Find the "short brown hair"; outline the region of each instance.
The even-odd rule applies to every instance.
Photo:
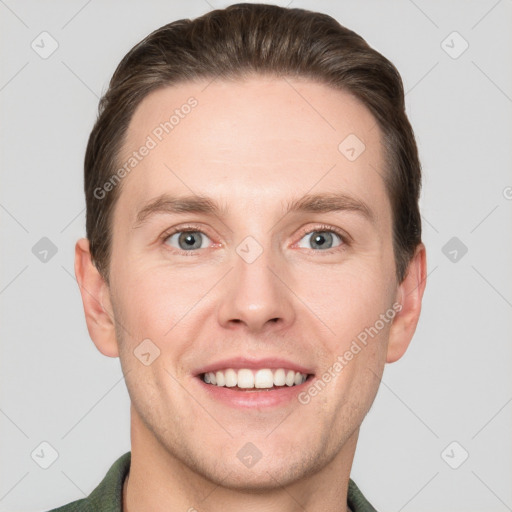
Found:
[[[151,92],[164,86],[202,79],[240,79],[254,74],[306,78],[350,93],[361,101],[375,117],[382,132],[386,166],[384,178],[392,209],[393,223],[393,243],[397,280],[402,283],[409,263],[421,238],[421,220],[418,203],[421,184],[421,168],[414,134],[405,112],[404,93],[401,77],[392,63],[366,43],[362,37],[341,25],[328,15],[297,8],[285,8],[273,5],[243,3],[215,10],[193,20],[185,19],[176,21],[157,29],[132,48],[119,64],[112,77],[107,91],[100,100],[98,117],[89,138],[85,156],[86,229],[93,262],[108,283],[112,233],[111,218],[121,186],[114,187],[105,197],[98,197],[97,191],[114,175],[130,121],[138,105]]]

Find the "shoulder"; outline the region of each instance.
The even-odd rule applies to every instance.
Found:
[[[347,497],[347,502],[349,507],[352,512],[377,512],[377,510],[370,504],[356,484],[352,479],[349,479],[349,483]]]
[[[94,489],[88,497],[71,502],[63,506],[53,509],[47,512],[88,512],[92,511],[103,512],[122,512],[122,492],[124,481],[129,471],[131,458],[131,452],[127,452],[116,460],[110,468],[105,476],[98,486]]]

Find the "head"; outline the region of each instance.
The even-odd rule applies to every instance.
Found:
[[[239,4],[190,20],[181,20],[161,27],[135,46],[121,61],[100,104],[98,119],[91,133],[85,159],[87,238],[77,243],[76,264],[90,335],[103,354],[120,357],[132,403],[132,425],[172,456],[206,478],[234,486],[270,486],[290,482],[316,472],[354,447],[359,427],[373,401],[385,363],[397,360],[406,350],[418,321],[425,280],[425,257],[418,204],[421,174],[414,134],[405,112],[403,88],[399,73],[392,64],[357,35],[325,14],[267,5]],[[301,395],[279,405],[255,408],[234,407],[210,396],[201,377],[205,370],[235,356],[254,361],[264,357],[285,359],[310,375],[301,386]],[[261,452],[261,462],[248,469],[236,455],[249,441]]]

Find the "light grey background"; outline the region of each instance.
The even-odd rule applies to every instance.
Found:
[[[512,511],[512,376],[511,367],[512,285],[512,0],[450,1],[285,1],[276,3],[326,12],[357,32],[397,66],[405,82],[407,107],[418,141],[424,172],[424,185],[421,203],[429,274],[422,315],[415,338],[403,359],[386,368],[379,394],[362,428],[351,476],[379,511]],[[73,269],[74,241],[84,235],[84,200],[82,190],[82,168],[85,144],[96,115],[98,101],[121,57],[148,32],[178,18],[194,17],[232,2],[204,1],[28,1],[0,0],[1,73],[0,77],[1,133],[1,184],[0,209],[2,233],[0,283],[1,338],[0,381],[0,511],[40,511],[83,497],[99,483],[114,460],[129,449],[129,402],[118,360],[100,355],[89,338]],[[58,452],[58,459],[47,469],[42,469],[30,455],[44,440]],[[30,45],[46,30],[60,46],[45,60]],[[43,236],[50,239],[59,251],[43,263],[31,250]],[[450,246],[442,250],[453,236],[468,248],[466,255]]]

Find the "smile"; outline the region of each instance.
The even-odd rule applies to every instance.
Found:
[[[228,387],[242,390],[249,389],[272,389],[286,386],[291,387],[301,384],[307,380],[308,375],[294,370],[281,368],[272,370],[273,369],[264,368],[256,370],[243,368],[237,370],[230,368],[227,369],[204,373],[200,376],[203,382],[220,387]]]

